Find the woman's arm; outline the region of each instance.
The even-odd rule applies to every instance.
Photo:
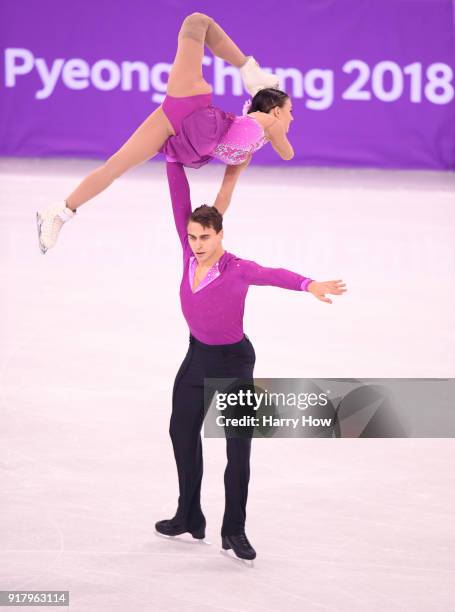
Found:
[[[231,201],[232,195],[238,179],[241,172],[249,163],[251,159],[251,154],[242,164],[234,165],[227,165],[226,168],[222,184],[215,201],[214,205],[222,216],[225,213]]]
[[[285,130],[281,123],[276,119],[270,126],[266,128],[266,134],[270,141],[273,148],[283,160],[291,160],[294,156],[294,150],[287,138]]]
[[[188,219],[192,211],[191,207],[190,190],[188,181],[182,164],[175,162],[166,162],[166,168],[169,188],[171,197],[174,219],[177,231],[183,248],[188,244],[188,236],[187,227]]]

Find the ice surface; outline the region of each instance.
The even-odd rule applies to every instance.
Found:
[[[186,351],[188,333],[178,302],[181,260],[162,163],[146,164],[131,171],[78,211],[78,216],[64,227],[57,246],[43,256],[38,249],[34,212],[68,195],[99,160],[0,159],[1,185],[0,420],[0,589],[70,589],[71,610],[97,612],[136,610],[170,611],[334,612],[454,610],[454,441],[450,439],[339,440],[293,439],[253,440],[246,532],[258,555],[253,569],[220,555],[220,529],[224,503],[225,440],[205,438],[202,501],[207,520],[207,545],[191,541],[170,541],[154,535],[154,521],[173,516],[177,504],[177,477],[168,430],[173,379]],[[455,177],[453,173],[315,169],[254,167],[254,162],[242,176],[225,221],[225,249],[264,265],[285,267],[320,280],[343,279],[350,290],[329,306],[308,295],[263,286],[250,289],[244,326],[257,351],[256,377],[453,377],[455,373]],[[194,205],[213,202],[224,169],[216,165],[189,172]]]

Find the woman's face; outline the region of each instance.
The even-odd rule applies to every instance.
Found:
[[[292,109],[292,102],[290,98],[287,98],[283,106],[284,107],[275,107],[269,111],[269,114],[273,114],[278,120],[282,122],[286,133],[289,131],[290,124],[293,120]]]
[[[188,238],[191,249],[196,258],[197,262],[202,264],[213,256],[219,247],[220,247],[223,236],[223,230],[217,233],[212,227],[204,227],[200,224],[196,222],[190,221],[188,225]]]

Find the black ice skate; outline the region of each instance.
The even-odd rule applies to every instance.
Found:
[[[256,556],[256,552],[248,540],[244,532],[237,535],[222,536],[222,549],[227,550],[232,549],[237,557],[241,559],[248,560],[253,560]]]
[[[184,526],[178,523],[173,519],[163,520],[159,521],[155,524],[155,528],[158,533],[167,536],[175,536],[180,535],[184,533],[191,533],[192,537],[196,539],[205,539],[205,523],[200,527],[195,530],[189,530]]]

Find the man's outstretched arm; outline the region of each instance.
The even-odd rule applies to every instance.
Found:
[[[320,282],[283,268],[272,268],[262,266],[253,261],[245,260],[241,260],[239,264],[243,278],[250,285],[265,285],[274,286],[297,291],[306,291],[312,294],[321,301],[328,303],[333,303],[325,294],[340,295],[347,291],[346,284],[340,279]]]
[[[298,291],[308,291],[308,286],[314,281],[310,278],[289,270],[282,268],[274,268],[262,266],[253,261],[247,260],[240,260],[239,265],[242,276],[248,285],[264,285],[273,286]]]

